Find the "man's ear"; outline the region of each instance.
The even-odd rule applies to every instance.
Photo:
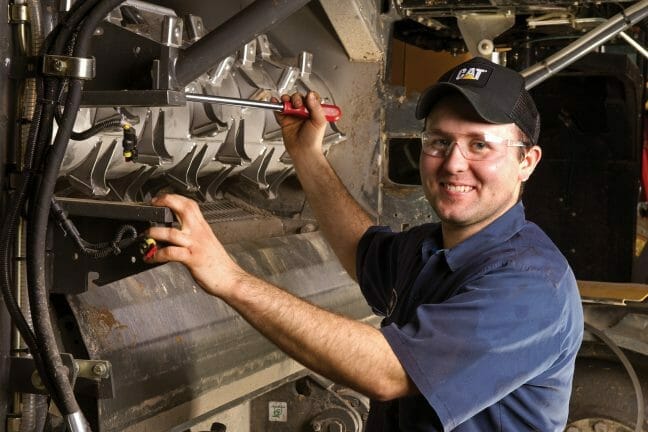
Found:
[[[540,147],[536,145],[526,150],[525,155],[520,164],[519,180],[523,182],[527,181],[535,169],[540,160],[542,156],[542,151]]]

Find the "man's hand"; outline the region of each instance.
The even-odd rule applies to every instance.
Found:
[[[159,263],[174,261],[184,264],[190,271],[195,279],[208,293],[220,297],[224,297],[233,289],[244,272],[230,257],[223,247],[202,215],[196,202],[192,200],[179,195],[163,195],[152,199],[152,205],[169,207],[176,215],[180,224],[180,228],[150,227],[148,234],[153,239],[169,243],[169,246],[160,249],[148,262]]]
[[[290,101],[295,108],[300,108],[305,105],[310,113],[310,118],[306,119],[276,113],[275,115],[278,122],[282,129],[285,148],[294,160],[304,153],[314,151],[318,153],[322,153],[322,143],[327,123],[321,104],[320,96],[314,92],[309,92],[304,99],[301,94],[296,93],[291,96],[285,95],[281,96],[282,101]]]

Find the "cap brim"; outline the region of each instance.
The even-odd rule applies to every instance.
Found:
[[[425,90],[419,99],[415,113],[417,119],[424,119],[430,112],[436,103],[445,96],[452,94],[461,94],[472,106],[480,117],[485,121],[489,123],[500,124],[513,123],[514,121],[505,113],[492,104],[480,97],[480,95],[472,91],[467,87],[461,87],[451,83],[443,82],[434,85]]]

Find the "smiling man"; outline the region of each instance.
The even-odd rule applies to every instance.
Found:
[[[423,190],[441,223],[421,225],[401,234],[376,226],[347,192],[321,151],[326,122],[316,95],[290,97],[296,107],[306,106],[312,114],[308,120],[278,115],[287,149],[322,231],[348,273],[356,279],[372,310],[385,317],[379,330],[320,309],[244,272],[227,254],[192,201],[172,194],[157,198],[154,203],[172,208],[182,222],[181,228],[151,228],[151,237],[171,243],[155,255],[154,262],[177,261],[184,263],[204,290],[222,299],[283,350],[310,369],[372,397],[372,405],[366,431],[558,431],[564,429],[576,354],[582,338],[583,319],[576,281],[564,257],[540,229],[526,220],[520,198],[523,185],[540,161],[539,116],[520,74],[482,59],[474,59],[451,70],[420,97],[416,116],[425,120],[420,165]]]

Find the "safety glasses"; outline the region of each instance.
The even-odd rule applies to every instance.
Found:
[[[524,142],[515,140],[507,139],[490,134],[477,135],[471,134],[470,135],[454,133],[449,133],[437,130],[425,131],[421,132],[422,153],[434,157],[443,158],[447,157],[451,152],[453,144],[457,144],[463,157],[468,160],[479,161],[490,160],[495,159],[506,153],[506,147],[528,147]]]

